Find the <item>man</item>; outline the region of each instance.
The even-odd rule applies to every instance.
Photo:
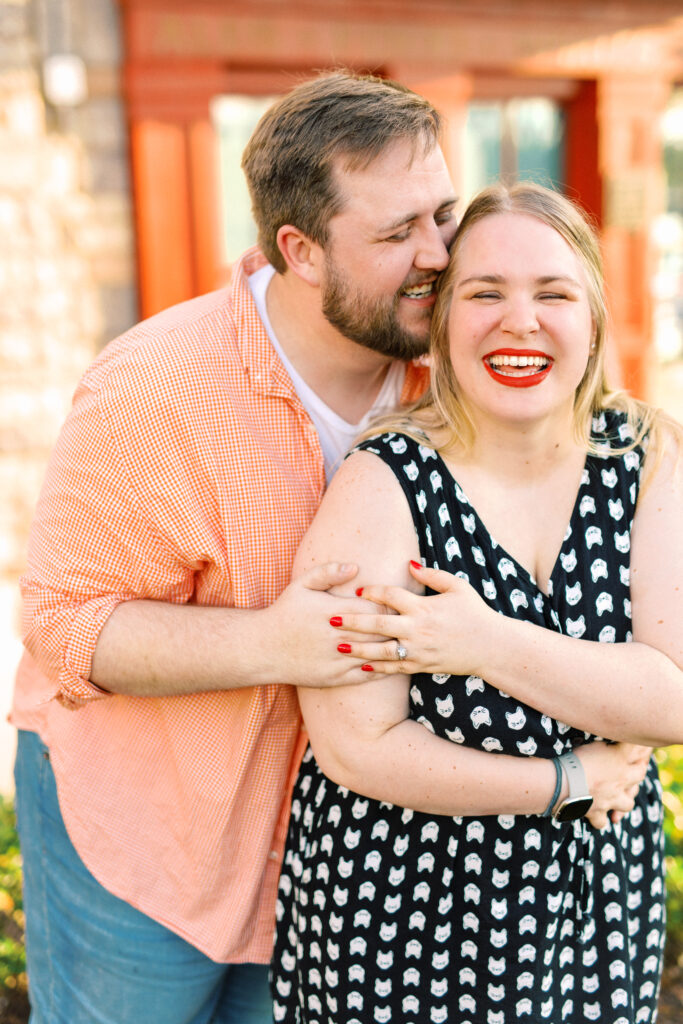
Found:
[[[436,281],[455,229],[453,192],[438,141],[439,117],[425,100],[395,84],[339,72],[302,84],[265,114],[243,155],[262,251],[250,250],[236,266],[230,289],[193,300],[143,323],[110,345],[85,375],[56,448],[39,503],[24,582],[26,656],[19,671],[13,719],[18,728],[17,803],[24,858],[27,943],[33,1024],[206,1024],[264,1024],[271,1019],[266,967],[271,951],[276,886],[287,818],[287,788],[302,749],[296,694],[288,684],[327,686],[367,679],[358,664],[335,656],[336,634],[328,620],[341,606],[325,590],[354,576],[355,566],[323,566],[288,586],[292,558],[334,469],[370,414],[419,394],[426,371],[412,360],[426,351]]]

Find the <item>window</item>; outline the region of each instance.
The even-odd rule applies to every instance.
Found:
[[[521,179],[562,187],[564,127],[562,112],[557,104],[544,98],[530,98],[495,102],[475,102],[469,105],[464,142],[464,166],[465,198],[470,197],[483,187],[499,179],[510,182]]]
[[[256,228],[252,219],[250,200],[246,183],[241,167],[242,153],[260,117],[275,97],[254,97],[231,95],[216,97],[211,104],[211,117],[218,140],[219,185],[221,229],[221,265],[232,264],[245,250],[256,242]]]

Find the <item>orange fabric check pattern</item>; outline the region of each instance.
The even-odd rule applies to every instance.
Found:
[[[50,749],[66,826],[81,857],[100,883],[219,961],[266,962],[271,954],[276,890],[288,815],[288,790],[305,744],[294,689],[276,686],[167,698],[134,698],[105,694],[88,681],[92,655],[102,625],[119,602],[140,599],[257,609],[271,604],[287,584],[295,551],[319,504],[324,490],[323,458],[315,431],[260,323],[246,277],[265,262],[258,250],[250,250],[235,268],[230,288],[184,303],[141,324],[109,345],[83,378],[50,464],[32,530],[27,573],[23,579],[25,656],[19,668],[12,719],[16,727],[36,730]],[[426,370],[411,366],[402,398],[409,401],[424,387]]]

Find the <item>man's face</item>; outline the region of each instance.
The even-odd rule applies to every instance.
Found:
[[[442,152],[437,146],[425,156],[419,149],[414,154],[407,140],[391,145],[365,169],[354,171],[337,170],[338,187],[345,202],[341,212],[330,220],[328,241],[324,253],[324,276],[321,282],[323,314],[343,336],[388,357],[408,360],[427,352],[437,276],[448,262],[448,249],[456,228],[454,209],[456,201]]]

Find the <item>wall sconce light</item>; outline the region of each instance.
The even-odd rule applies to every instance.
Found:
[[[82,58],[75,54],[62,53],[49,55],[43,61],[42,67],[44,92],[46,100],[55,107],[74,107],[79,105],[87,99],[88,89],[86,67]]]

